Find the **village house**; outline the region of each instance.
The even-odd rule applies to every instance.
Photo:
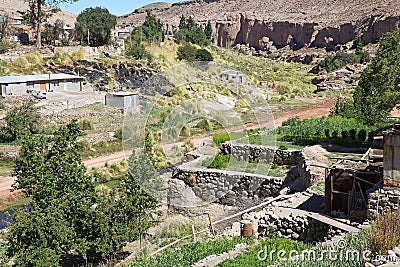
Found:
[[[7,96],[11,96],[25,95],[39,92],[43,93],[57,91],[82,91],[82,83],[84,79],[83,77],[67,74],[42,74],[38,75],[12,76],[0,76],[0,92],[3,97]]]

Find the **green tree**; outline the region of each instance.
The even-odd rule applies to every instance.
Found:
[[[141,167],[144,161],[137,160],[130,174],[122,179],[120,188],[105,196],[98,195],[95,190],[95,185],[87,174],[79,153],[79,144],[76,140],[82,133],[75,121],[57,130],[53,136],[27,135],[24,139],[19,156],[16,160],[15,175],[17,179],[13,189],[22,190],[25,196],[30,198],[34,209],[31,213],[24,210],[17,211],[15,218],[16,223],[10,227],[8,239],[10,245],[9,256],[14,258],[17,266],[58,266],[60,260],[72,250],[77,251],[84,259],[90,250],[95,252],[100,257],[105,257],[114,253],[125,245],[127,241],[133,241],[141,235],[153,221],[153,210],[156,203],[155,199],[139,188],[139,178],[150,177],[149,182],[153,182],[151,173],[144,171]]]
[[[33,0],[35,1],[29,0],[24,0],[28,3],[29,7],[28,11],[22,13],[26,20],[36,25],[36,29],[37,33],[36,42],[37,47],[42,47],[41,38],[41,30],[43,23],[47,21],[47,19],[60,10],[58,7],[60,3],[73,3],[79,0]],[[47,8],[50,7],[50,9]]]
[[[208,40],[212,40],[213,38],[213,33],[211,23],[212,22],[208,21],[206,27],[204,31],[206,36]]]
[[[155,17],[150,11],[148,11],[145,20],[143,24],[136,29],[137,31],[141,31],[141,32],[148,41],[149,42],[153,42],[155,38],[159,40],[157,41],[163,41],[164,37],[163,26],[160,20]]]
[[[87,8],[82,12],[78,15],[77,20],[75,27],[78,40],[85,44],[96,47],[108,44],[111,40],[111,30],[115,28],[117,22],[115,16],[109,13],[107,9],[99,7],[93,8]],[[88,31],[89,33],[89,45],[87,39],[88,37]]]
[[[371,65],[365,70],[361,76],[360,82],[353,95],[355,107],[358,112],[359,117],[363,120],[364,123],[372,125],[385,119],[400,100],[400,30],[397,30],[382,37],[379,43],[379,48],[376,56]]]
[[[138,59],[143,59],[148,56],[146,52],[144,44],[140,41],[140,38],[136,35],[131,35],[126,43],[126,47],[125,54],[127,57]]]
[[[7,125],[7,130],[11,136],[13,141],[18,139],[27,133],[34,133],[37,129],[38,124],[40,117],[38,110],[34,105],[33,101],[30,100],[25,102],[20,106],[14,108],[7,113],[5,118]]]

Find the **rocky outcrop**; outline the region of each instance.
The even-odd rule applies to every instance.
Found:
[[[279,0],[267,2],[260,0],[248,1],[232,0],[193,0],[170,5],[166,4],[157,4],[156,6],[146,7],[118,19],[118,23],[122,25],[127,24],[139,25],[144,22],[145,15],[144,10],[150,9],[164,24],[167,30],[172,32],[177,29],[181,15],[194,17],[195,21],[200,24],[206,24],[208,20],[212,22],[215,35],[215,43],[222,47],[233,47],[237,44],[246,44],[257,49],[272,52],[277,48],[289,47],[294,50],[305,48],[323,48],[330,50],[352,47],[357,39],[361,38],[364,44],[376,42],[384,33],[394,30],[399,26],[400,16],[400,2],[396,0],[378,0],[374,1],[354,0],[340,0],[332,1],[328,0],[292,1]]]

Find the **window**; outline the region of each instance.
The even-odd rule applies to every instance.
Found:
[[[34,82],[27,82],[26,84],[27,88],[34,88]]]

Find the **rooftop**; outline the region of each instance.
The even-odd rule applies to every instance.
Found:
[[[22,83],[38,81],[43,81],[64,80],[83,79],[83,77],[67,74],[41,74],[39,75],[34,75],[14,76],[0,76],[0,84],[9,84]]]
[[[118,92],[108,93],[111,95],[123,97],[124,96],[128,96],[137,95],[137,93],[133,92],[128,92],[120,91],[122,92]]]

